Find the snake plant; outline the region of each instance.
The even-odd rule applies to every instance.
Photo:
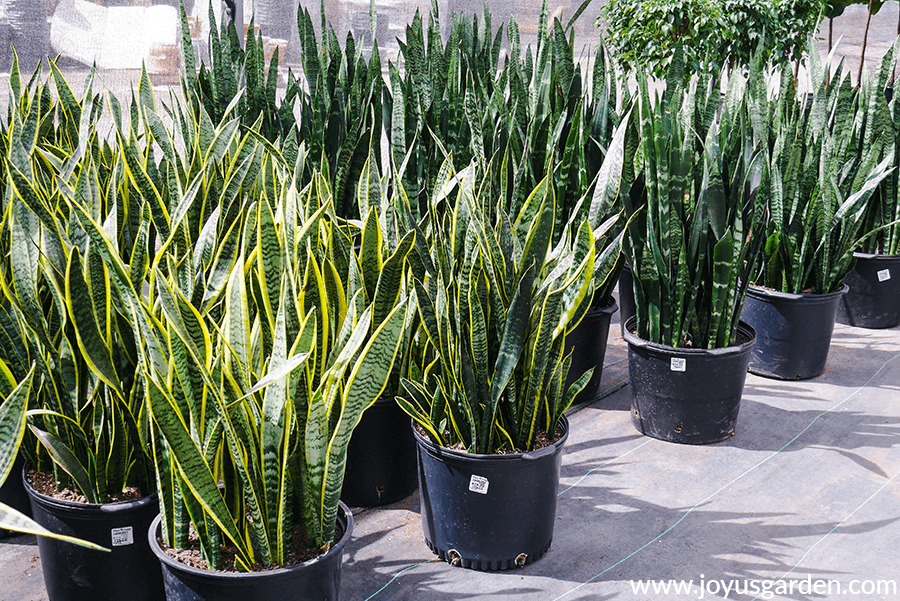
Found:
[[[262,32],[254,34],[256,28],[252,18],[245,45],[241,44],[233,22],[226,18],[218,26],[211,3],[209,9],[210,34],[209,39],[209,66],[202,62],[197,66],[184,3],[180,0],[180,38],[183,67],[181,82],[182,93],[197,120],[203,111],[215,126],[220,124],[230,109],[233,100],[238,99],[236,111],[243,125],[249,126],[261,119],[259,130],[268,140],[286,139],[294,129],[295,123],[292,104],[299,91],[298,83],[292,79],[282,100],[276,101],[279,56],[277,48],[267,66],[265,62]]]
[[[29,429],[42,446],[25,445],[25,454],[34,467],[48,469],[52,463],[59,487],[70,485],[92,503],[103,502],[126,486],[138,485],[144,494],[154,493],[154,481],[145,442],[146,422],[140,386],[136,383],[137,348],[135,327],[111,288],[103,260],[75,218],[76,213],[88,214],[110,231],[118,255],[138,267],[147,250],[147,224],[140,224],[143,213],[130,193],[130,181],[122,154],[99,136],[96,124],[103,110],[102,96],[93,95],[90,76],[82,99],[77,99],[54,63],[50,63],[56,99],[50,93],[51,82],[41,83],[35,79],[24,88],[16,76],[11,79],[9,148],[5,163],[9,186],[1,224],[10,268],[2,280],[4,336],[0,342],[0,353],[18,380],[32,363],[36,364],[33,410],[29,411]]]
[[[414,288],[422,334],[428,338],[435,358],[417,380],[403,379],[408,399],[397,398],[401,406],[428,434],[435,443],[445,446],[460,444],[471,453],[494,453],[503,449],[525,451],[532,450],[538,430],[553,432],[559,419],[592,374],[585,373],[565,391],[563,387],[572,357],[564,355],[564,338],[587,309],[586,297],[590,294],[595,264],[595,235],[587,219],[567,227],[554,246],[556,192],[548,175],[532,192],[517,214],[511,215],[497,205],[484,180],[479,181],[474,163],[457,174],[448,159],[441,169],[439,202],[433,202],[424,229],[429,234],[428,253],[422,257],[424,277],[416,277]],[[611,263],[619,255],[616,247]]]
[[[481,169],[492,161],[495,193],[507,212],[515,215],[530,193],[549,173],[557,191],[555,235],[560,236],[574,206],[595,179],[619,118],[616,111],[618,84],[603,46],[598,47],[590,72],[577,64],[571,27],[588,3],[582,4],[565,27],[557,20],[549,22],[546,1],[541,12],[536,47],[522,48],[518,23],[513,19],[494,30],[486,7],[482,18],[453,15],[448,39],[442,42],[436,6],[426,20],[416,13],[400,49],[405,62],[404,74],[390,63],[390,94],[385,95],[385,121],[393,161],[410,196],[415,216],[427,214],[427,203],[441,181],[437,174],[445,156],[452,155],[456,164],[465,165],[474,159]],[[507,60],[500,62],[504,33],[509,50]]]
[[[7,394],[0,404],[0,486],[4,483],[8,476],[19,477],[19,475],[11,472],[26,430],[26,412],[33,385],[33,371],[29,371],[26,377]],[[22,533],[46,536],[101,551],[108,551],[108,549],[87,541],[51,532],[27,516],[0,502],[0,528]],[[4,381],[4,389],[8,383]]]
[[[900,102],[893,93],[894,69],[898,54],[898,42],[895,41],[879,62],[878,69],[872,74],[865,70],[859,90],[860,98],[857,105],[859,113],[854,121],[854,133],[857,137],[862,136],[861,145],[870,145],[877,139],[883,156],[893,154],[895,166],[900,153]],[[866,214],[866,220],[860,231],[874,233],[863,242],[861,249],[865,253],[900,255],[900,172],[896,168],[881,183],[869,201]]]
[[[810,101],[805,94],[798,98],[787,73],[781,77],[782,84],[772,105],[760,102],[761,115],[772,111],[768,190],[770,215],[765,248],[765,262],[756,278],[757,283],[782,292],[797,293],[805,292],[828,293],[840,290],[845,276],[853,266],[853,252],[878,230],[868,228],[866,216],[869,201],[892,170],[892,140],[875,134],[878,121],[886,117],[883,105],[868,83],[866,95],[856,97],[842,63],[833,71],[829,63],[823,66],[816,53],[812,53],[806,66],[810,80]],[[863,97],[876,106],[860,106]],[[874,109],[874,123],[870,120]]]
[[[277,49],[266,67],[264,56],[262,32],[247,37],[246,47],[242,47],[232,22],[225,20],[217,32],[216,21],[210,5],[210,65],[196,64],[185,11],[181,6],[181,51],[185,66],[182,82],[182,94],[188,100],[186,108],[169,109],[174,120],[184,128],[196,122],[208,130],[236,117],[244,130],[251,129],[278,147],[289,163],[304,166],[297,183],[302,187],[311,181],[315,169],[328,175],[338,213],[350,218],[357,218],[354,186],[372,147],[380,155],[379,135],[382,125],[382,65],[377,45],[373,46],[368,62],[364,54],[365,46],[349,34],[342,49],[333,29],[324,21],[324,3],[322,9],[322,40],[318,41],[309,10],[298,7],[297,24],[302,54],[303,80],[288,69],[284,98],[275,95],[279,74]],[[299,148],[305,147],[312,161],[297,161]],[[374,27],[374,5],[370,11]]]
[[[143,373],[152,416],[157,467],[161,483],[166,542],[176,548],[186,545],[189,521],[197,532],[207,564],[214,570],[220,566],[219,543],[234,545],[238,570],[249,570],[254,563],[265,566],[282,563],[299,523],[309,546],[326,552],[334,538],[336,516],[349,437],[364,410],[382,393],[400,344],[408,311],[402,284],[406,257],[412,247],[414,234],[407,235],[381,265],[380,276],[371,282],[367,261],[382,261],[370,249],[381,234],[375,210],[367,215],[359,251],[354,250],[350,225],[336,218],[329,183],[320,173],[299,194],[287,170],[269,155],[262,171],[275,177],[272,188],[263,187],[259,195],[247,199],[232,227],[238,233],[233,240],[226,237],[219,252],[235,253],[220,303],[205,310],[192,304],[190,291],[176,275],[159,272],[154,279],[158,304],[143,304],[158,329],[167,361],[148,365]]]
[[[720,120],[714,119],[719,106],[719,87],[706,78],[687,91],[682,86],[677,53],[664,96],[651,101],[646,78],[639,78],[636,132],[640,134],[639,174],[625,201],[630,220],[625,244],[632,261],[638,337],[672,347],[717,348],[733,345],[747,285],[757,266],[764,236],[767,170],[761,143],[754,143],[751,132],[760,128],[751,100],[766,91],[745,86],[742,77],[732,77]]]
[[[306,86],[300,90],[298,98],[298,139],[306,143],[312,160],[301,183],[307,183],[313,166],[328,174],[337,213],[348,218],[358,218],[355,187],[365,163],[373,153],[379,163],[381,154],[382,98],[385,85],[382,76],[382,64],[377,44],[373,44],[368,62],[365,56],[366,47],[349,33],[342,49],[333,29],[326,23],[322,4],[321,27],[321,43],[317,40],[310,13],[305,9],[298,11],[298,28],[301,45],[303,70]],[[370,22],[375,32],[376,18],[374,4],[370,6]]]

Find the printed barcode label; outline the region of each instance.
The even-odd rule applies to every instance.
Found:
[[[879,282],[883,282],[891,279],[890,269],[885,269],[877,272],[877,274]]]
[[[477,475],[472,475],[470,479],[469,490],[481,494],[487,494],[489,485],[489,481],[485,478]]]
[[[119,546],[125,546],[134,544],[133,528],[129,526],[122,528],[115,528],[111,530],[112,546],[116,547]]]
[[[686,368],[686,358],[680,358],[672,357],[670,364],[670,370],[672,371],[685,372]]]

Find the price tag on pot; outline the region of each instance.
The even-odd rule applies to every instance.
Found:
[[[488,479],[481,476],[476,475],[472,475],[470,479],[469,488],[470,491],[485,495],[486,495],[488,491],[489,483]]]
[[[111,531],[111,543],[113,547],[126,546],[134,544],[133,527],[129,526],[128,527],[118,528],[113,528]]]
[[[883,282],[891,279],[890,269],[885,269],[877,272],[877,274],[879,282]]]
[[[685,372],[686,370],[686,359],[682,358],[672,357],[670,363],[670,371]]]

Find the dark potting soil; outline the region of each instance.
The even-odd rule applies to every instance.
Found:
[[[736,338],[731,346],[740,346],[750,341],[750,336],[741,330],[739,328],[736,334]],[[686,340],[685,345],[681,347],[676,347],[687,349],[694,348],[690,340]],[[629,332],[636,337],[638,337],[637,332],[636,326],[629,329]]]
[[[87,497],[75,490],[67,487],[57,491],[56,481],[52,472],[39,472],[33,469],[28,471],[26,475],[28,482],[34,490],[44,495],[55,499],[80,503],[88,503]],[[122,491],[109,494],[107,502],[134,501],[144,496],[138,487],[125,487]]]
[[[320,555],[320,550],[306,546],[302,527],[295,524],[291,548],[286,552],[284,564],[265,566],[255,563],[251,567],[251,572],[260,572],[298,565]],[[210,569],[207,563],[202,557],[200,542],[195,530],[191,524],[188,537],[188,547],[184,549],[176,549],[165,544],[161,538],[157,539],[161,549],[169,556],[179,562],[195,568],[206,570]],[[238,572],[235,560],[237,549],[231,545],[221,545],[220,550],[222,557],[222,568],[216,572]],[[343,535],[343,529],[337,524],[333,543],[338,541]]]
[[[535,441],[532,450],[538,450],[550,445],[563,436],[564,432],[561,425],[557,425],[554,438],[551,438],[546,430],[538,429],[535,434]],[[510,449],[504,448],[493,454],[502,455],[521,453],[525,452],[518,449]],[[453,451],[462,452],[467,452],[465,447],[462,442],[458,442],[448,448]],[[415,424],[415,428],[423,437],[428,438],[428,434],[419,424]],[[445,432],[445,437],[450,437],[449,432]]]

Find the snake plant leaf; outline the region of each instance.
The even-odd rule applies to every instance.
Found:
[[[379,324],[383,322],[391,310],[396,304],[401,292],[401,284],[407,259],[415,243],[415,231],[410,231],[402,238],[394,251],[384,262],[379,272],[372,303],[373,310],[372,323]]]
[[[362,233],[360,256],[360,265],[365,284],[367,298],[375,299],[376,290],[383,267],[382,242],[382,232],[378,222],[377,211],[371,210],[366,218]]]
[[[217,128],[204,157],[202,162],[209,163],[215,163],[221,161],[224,157],[226,152],[232,145],[237,137],[240,121],[237,117],[229,121],[224,123]]]
[[[269,539],[273,549],[273,562],[283,563],[284,557],[286,533],[284,529],[289,528],[291,524],[284,524],[284,512],[287,506],[286,499],[286,482],[279,480],[278,473],[284,473],[283,464],[288,454],[283,449],[289,444],[291,421],[290,416],[285,411],[287,404],[287,383],[285,379],[292,371],[304,363],[309,356],[310,352],[298,353],[288,359],[287,337],[285,315],[287,303],[283,303],[276,318],[272,354],[269,367],[270,371],[245,396],[249,396],[265,388],[262,415],[262,430],[260,440],[262,446],[263,476],[264,481],[277,483],[275,492],[270,485],[263,488],[267,510]]]
[[[595,258],[593,233],[588,222],[584,221],[579,228],[572,252],[574,267],[571,271],[568,278],[562,283],[563,295],[562,304],[563,310],[558,324],[552,335],[555,338],[563,334],[569,329],[574,317],[579,311],[590,291],[594,273]]]
[[[261,379],[242,397],[236,400],[242,400],[255,394],[286,378],[295,370],[306,362],[310,355],[311,351],[306,351],[297,353],[288,358],[282,363],[278,364],[273,370],[268,372],[265,377]]]
[[[10,181],[12,188],[16,195],[40,220],[43,226],[51,233],[61,237],[60,229],[38,190],[31,185],[33,179],[22,172],[19,167],[13,161],[7,161],[8,172],[10,176]]]
[[[234,545],[242,562],[248,566],[252,563],[243,539],[219,491],[217,481],[204,458],[200,449],[192,438],[172,399],[153,377],[146,377],[147,396],[152,417],[166,440],[170,449],[183,482],[187,485],[191,493],[209,515],[228,537]]]
[[[38,297],[38,279],[40,272],[40,227],[39,222],[32,212],[21,202],[13,199],[8,219],[11,242],[9,249],[9,266],[11,270],[11,291],[7,285],[7,281],[3,281],[3,288],[10,301],[21,306],[21,314],[35,332],[44,340],[44,344],[49,345],[48,334],[43,320]]]
[[[593,228],[599,227],[601,218],[609,213],[621,190],[623,169],[625,158],[625,137],[629,127],[631,112],[629,111],[622,119],[614,134],[604,160],[598,172],[588,212],[588,220]]]
[[[378,174],[376,158],[374,155],[374,150],[370,148],[370,154],[362,169],[357,187],[357,203],[358,211],[360,216],[366,216],[371,208],[380,206],[382,202],[381,191],[381,183]]]
[[[399,348],[405,323],[405,300],[401,300],[372,335],[352,367],[344,389],[340,418],[328,443],[327,457],[325,467],[325,478],[320,509],[322,537],[321,545],[327,545],[333,538],[338,505],[337,501],[342,488],[347,448],[352,431],[359,422],[365,409],[372,405],[383,392],[390,370],[384,367],[393,364]],[[368,332],[368,325],[362,320],[357,327]]]
[[[433,425],[435,423],[425,411],[423,408],[429,406],[430,402],[423,403],[416,400],[411,401],[404,397],[396,397],[396,401],[407,414],[412,416],[416,423],[425,430],[431,440],[437,444],[444,446],[443,439]],[[410,398],[415,399],[420,396],[426,396],[427,392],[414,382],[405,379],[401,382],[406,393]]]
[[[121,397],[124,396],[119,378],[112,359],[111,349],[102,332],[103,324],[98,323],[95,313],[92,309],[91,292],[84,278],[83,266],[78,252],[74,248],[70,255],[66,275],[66,305],[74,327],[79,348],[92,371]]]
[[[33,365],[27,375],[3,400],[0,404],[0,483],[4,482],[10,474],[24,436],[26,424],[26,413],[31,392],[35,368]],[[18,478],[18,473],[13,476]]]
[[[489,405],[485,410],[481,428],[481,436],[488,441],[487,448],[490,449],[491,433],[486,431],[494,421],[498,404],[518,364],[526,339],[532,304],[532,291],[536,268],[531,264],[519,280],[507,311],[503,332],[491,382]]]
[[[140,333],[143,343],[138,347],[142,362],[155,365],[164,357],[163,346],[160,342],[156,332],[146,318],[141,306],[141,301],[133,287],[127,270],[118,253],[114,249],[114,245],[105,232],[91,217],[81,205],[73,202],[69,205],[75,217],[108,267],[112,282],[115,284],[118,296],[126,306],[128,315],[132,323]]]
[[[530,263],[542,263],[550,243],[552,235],[554,206],[553,191],[549,184],[549,176],[544,178],[529,196],[513,224],[513,230],[517,236],[524,239],[520,269],[524,270]]]
[[[719,323],[727,314],[726,299],[730,289],[729,285],[734,261],[734,240],[730,227],[715,245],[713,253],[714,266],[713,271],[715,277],[713,281],[709,333],[709,348],[714,348],[719,341],[715,334],[719,329]]]
[[[282,258],[285,254],[281,247],[281,241],[276,230],[275,219],[271,205],[267,199],[261,199],[258,217],[257,231],[259,248],[257,267],[259,271],[259,279],[262,296],[263,304],[270,329],[274,329],[276,314],[278,310],[279,291],[282,269]]]
[[[471,267],[470,279],[471,283],[466,298],[461,300],[467,304],[468,312],[468,324],[464,330],[468,336],[468,350],[461,355],[467,365],[471,364],[474,383],[468,389],[472,391],[473,397],[471,404],[476,421],[484,421],[479,419],[482,407],[489,395],[488,354],[488,321],[490,317],[484,307],[483,298],[487,284],[485,271],[477,263],[473,263]]]
[[[85,540],[76,538],[51,532],[27,516],[12,508],[0,502],[0,528],[25,534],[30,534],[40,536],[44,536],[67,542],[93,550],[107,552],[112,550]]]
[[[123,157],[127,175],[143,199],[150,207],[154,225],[162,238],[167,239],[170,234],[170,220],[168,210],[164,204],[157,188],[150,177],[140,157],[133,139],[127,142],[121,133],[117,133],[117,140]]]
[[[69,448],[67,444],[55,436],[29,423],[30,430],[51,456],[55,464],[64,470],[73,480],[89,503],[99,503],[97,492],[92,483],[92,479],[89,474],[89,466],[84,466],[76,456]]]
[[[237,261],[240,248],[241,228],[240,220],[235,220],[230,225],[218,244],[212,268],[207,277],[207,285],[204,293],[202,307],[206,308],[215,303],[224,291]]]
[[[179,0],[179,14],[180,18],[179,23],[180,38],[179,39],[183,69],[182,73],[189,83],[193,83],[196,79],[196,66],[193,46],[185,8],[183,0]]]
[[[541,303],[534,332],[528,343],[529,347],[526,352],[527,388],[523,391],[525,395],[519,422],[519,430],[516,437],[517,447],[525,449],[532,447],[540,403],[548,378],[547,369],[550,348],[554,344],[553,331],[557,328],[563,308],[563,289],[551,291]]]

